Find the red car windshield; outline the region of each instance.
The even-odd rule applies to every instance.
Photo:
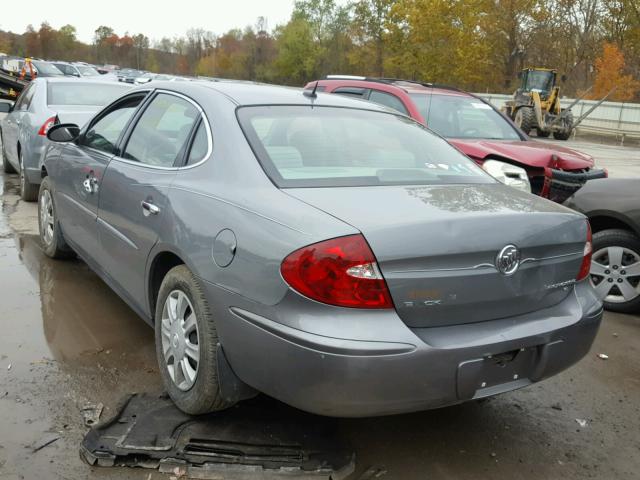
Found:
[[[411,98],[425,120],[429,128],[446,138],[508,140],[521,140],[520,136],[512,125],[489,105],[476,98],[457,95],[445,95],[441,94],[433,95],[426,93],[410,93]]]

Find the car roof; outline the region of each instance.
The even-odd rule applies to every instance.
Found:
[[[471,97],[474,95],[456,88],[437,84],[423,83],[415,81],[398,79],[386,79],[368,78],[362,79],[346,76],[341,78],[336,76],[332,78],[323,79],[318,81],[319,85],[336,87],[341,86],[358,87],[376,89],[383,85],[389,88],[398,88],[407,93],[422,93],[431,95],[436,94],[458,96]]]
[[[326,94],[318,92],[315,99],[303,94],[304,90],[300,88],[279,86],[246,81],[217,81],[195,80],[190,82],[170,82],[162,81],[154,82],[153,88],[162,89],[188,94],[192,91],[198,91],[205,94],[207,90],[214,90],[224,95],[238,106],[259,105],[319,105],[363,109],[375,111],[399,113],[387,107],[370,102],[338,95]],[[139,87],[140,90],[148,90],[148,87]]]

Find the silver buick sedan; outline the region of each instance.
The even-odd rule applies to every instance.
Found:
[[[177,406],[192,415],[223,409],[260,391],[306,411],[333,416],[373,416],[435,408],[525,387],[568,368],[588,352],[601,321],[602,307],[588,280],[591,252],[591,233],[586,218],[557,204],[500,184],[436,134],[403,115],[368,102],[288,88],[229,82],[156,83],[130,91],[96,115],[83,129],[70,123],[52,126],[47,137],[55,143],[45,158],[39,195],[40,234],[49,257],[81,256],[155,331],[157,357],[165,387]]]

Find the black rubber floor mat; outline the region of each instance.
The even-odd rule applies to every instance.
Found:
[[[197,417],[187,415],[177,409],[168,397],[143,394],[134,394],[125,400],[114,417],[97,425],[87,433],[80,447],[81,456],[88,464],[107,467],[116,466],[132,466],[152,468],[184,478],[215,479],[321,478],[337,480],[345,478],[353,471],[355,464],[354,453],[340,438],[336,431],[334,419],[307,414],[262,396],[242,403],[226,411]]]

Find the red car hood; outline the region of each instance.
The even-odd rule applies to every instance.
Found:
[[[591,156],[571,149],[553,144],[533,140],[517,141],[470,139],[446,139],[468,156],[482,161],[488,157],[508,159],[526,166],[542,168],[547,167],[565,170],[574,170],[590,168],[594,167],[594,161]]]

